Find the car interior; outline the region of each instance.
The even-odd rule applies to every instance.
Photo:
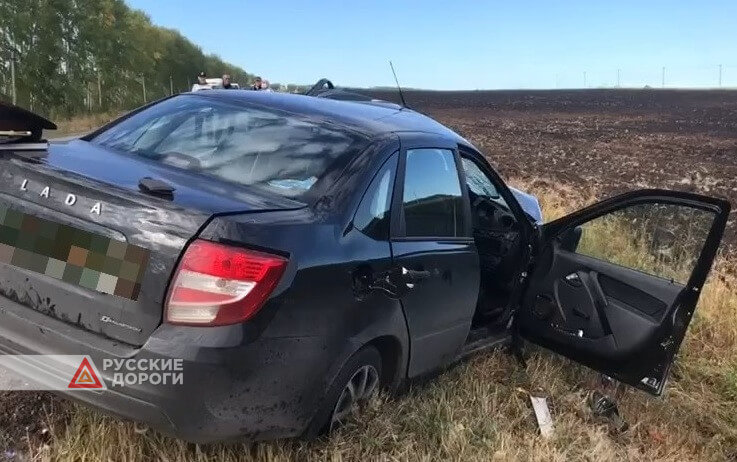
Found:
[[[518,267],[522,259],[521,234],[520,225],[504,199],[499,193],[490,176],[486,174],[482,168],[471,159],[464,157],[462,159],[468,188],[473,224],[473,234],[480,260],[481,285],[472,328],[495,332],[503,329],[511,313],[510,301],[515,285],[516,276],[519,271]]]

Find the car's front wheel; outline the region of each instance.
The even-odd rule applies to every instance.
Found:
[[[316,420],[313,424],[313,428],[317,428],[319,433],[327,433],[341,426],[379,391],[381,384],[381,374],[382,368],[381,357],[377,349],[372,346],[367,346],[355,353],[346,363],[334,381],[329,390],[326,398],[316,416]]]

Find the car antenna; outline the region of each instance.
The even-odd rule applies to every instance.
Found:
[[[397,87],[402,105],[404,108],[408,108],[408,107],[404,98],[402,90],[397,77],[396,74],[392,61],[390,60],[389,62]]]

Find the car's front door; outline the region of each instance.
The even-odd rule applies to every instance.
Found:
[[[442,366],[454,359],[467,337],[476,304],[479,287],[479,260],[471,233],[470,209],[459,164],[460,160],[456,147],[442,138],[419,136],[415,138],[405,136],[402,141],[402,150],[393,203],[391,245],[395,270],[398,275],[400,299],[404,310],[411,342],[408,375],[414,377]]]
[[[594,205],[543,226],[540,245],[526,292],[517,315],[517,322],[524,337],[623,382],[657,395],[662,392],[670,367],[684,337],[725,228],[730,208],[729,202],[694,194],[659,190],[644,190],[625,194]]]

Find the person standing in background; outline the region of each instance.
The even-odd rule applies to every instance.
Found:
[[[222,88],[225,89],[235,89],[235,88],[231,83],[231,76],[228,74],[223,74],[222,79]]]
[[[252,86],[252,90],[257,91],[261,90],[262,88],[262,81],[261,77],[257,76],[254,81],[253,85]]]

